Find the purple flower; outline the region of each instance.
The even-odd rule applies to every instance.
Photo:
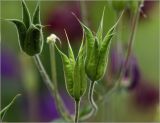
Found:
[[[117,77],[119,74],[121,68],[124,62],[124,56],[122,47],[119,42],[118,44],[117,42],[116,46],[115,46],[111,49],[110,58],[110,66],[109,64],[110,68],[110,71],[113,76],[113,77]]]
[[[4,45],[2,45],[1,50],[1,73],[2,77],[6,77],[10,79],[16,79],[20,77],[20,72],[21,74],[20,69],[20,63],[17,57],[12,50],[8,48]]]
[[[144,14],[145,15],[148,17],[151,11],[154,7],[156,5],[156,1],[152,0],[154,1],[148,0],[144,0],[144,4],[142,8],[141,7],[140,19],[143,19],[144,18]],[[158,1],[157,0],[157,2],[158,2]]]
[[[128,63],[128,68],[125,70],[124,77],[126,80],[127,78],[131,80],[130,81],[129,84],[127,88],[128,90],[132,90],[135,89],[140,82],[141,75],[140,74],[140,70],[136,57],[133,55],[131,55]]]
[[[137,86],[139,82],[141,77],[140,73],[140,69],[136,58],[132,53],[130,57],[129,56],[128,64],[127,68],[125,68],[122,82],[121,81],[122,86],[126,87],[129,90],[133,90]],[[125,57],[122,46],[119,44],[117,44],[115,48],[114,46],[111,51],[110,63],[109,67],[110,65],[110,72],[111,76],[115,79],[119,79],[118,78],[122,69],[124,69],[124,68],[122,68],[124,64],[125,60]]]
[[[151,84],[145,80],[141,80],[140,84],[141,83],[136,89],[135,89],[133,98],[133,102],[138,108],[143,109],[149,109],[158,104],[159,102],[159,91],[158,87],[156,87]]]
[[[39,121],[43,122],[47,122],[57,120],[55,119],[61,118],[58,112],[55,104],[55,100],[53,98],[49,93],[50,92],[42,94],[41,95],[39,98]],[[73,114],[74,112],[74,103],[70,98],[68,95],[63,92],[60,94],[62,95],[62,99],[63,99],[66,106],[69,111],[70,114]]]
[[[75,2],[71,1],[73,2],[66,2],[69,4],[61,6],[60,6],[54,10],[49,13],[50,14],[46,17],[50,17],[46,19],[46,24],[49,25],[48,29],[53,32],[57,35],[63,39],[66,39],[66,37],[64,33],[64,29],[66,29],[68,36],[71,42],[81,37],[82,35],[82,29],[79,23],[76,19],[71,13],[72,12],[74,12],[77,16],[80,20],[81,19],[80,14],[80,9],[79,2]]]

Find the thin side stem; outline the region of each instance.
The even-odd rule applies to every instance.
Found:
[[[125,62],[124,63],[124,64],[120,70],[120,73],[118,78],[116,82],[115,81],[115,86],[106,94],[104,98],[105,98],[105,100],[112,94],[120,87],[120,83],[123,77],[124,73],[124,72],[126,69],[128,64],[129,58],[130,57],[134,42],[135,38],[136,29],[138,24],[139,17],[141,4],[143,4],[143,2],[141,2],[137,8],[136,14],[134,15],[132,23],[131,33],[129,38],[129,42],[128,49]]]
[[[75,118],[74,122],[77,123],[78,123],[79,117],[79,113],[80,101],[78,100],[79,101],[75,101]]]
[[[82,20],[85,25],[86,25],[90,24],[88,22],[87,16],[87,12],[86,8],[87,10],[86,4],[87,3],[83,0],[81,1],[80,2],[81,12]]]
[[[88,119],[94,115],[96,114],[98,108],[97,107],[96,103],[95,103],[93,98],[94,88],[96,81],[92,82],[94,81],[91,81],[89,89],[88,98],[90,103],[92,107],[92,109],[89,113],[79,119],[82,121],[84,121]]]
[[[21,94],[17,94],[7,106],[0,111],[0,115],[10,108],[12,105],[13,103],[14,105],[14,103],[17,98],[21,96]]]
[[[58,89],[57,81],[57,77],[56,66],[56,62],[55,58],[56,60],[55,55],[55,47],[51,44],[49,45],[50,55],[50,62],[51,66],[52,80],[55,87],[56,88]]]
[[[52,78],[53,84],[55,88],[55,92],[54,92],[56,103],[59,108],[60,109],[62,110],[59,111],[61,111],[62,114],[64,109],[65,110],[67,110],[65,106],[64,108],[64,104],[61,98],[60,97],[60,93],[59,95],[57,80],[56,63],[55,52],[55,48],[53,44],[52,43],[49,45],[50,55],[50,60],[51,68]],[[69,115],[70,114],[66,111],[67,115],[71,118]],[[61,108],[61,106],[62,108],[62,109]]]
[[[97,111],[97,107],[96,103],[95,103],[93,98],[94,88],[96,81],[90,83],[89,92],[89,96],[88,94],[89,98],[89,101],[93,108],[94,113],[98,112]]]
[[[64,103],[63,105],[62,100],[59,94],[56,89],[53,85],[52,82],[49,77],[44,68],[38,55],[35,55],[34,58],[36,65],[45,83],[47,87],[51,93],[53,97],[55,100],[57,107],[58,110],[61,115],[66,121],[70,121],[72,120],[71,117],[64,106]]]
[[[139,19],[140,10],[141,2],[137,8],[136,14],[134,15],[132,23],[131,32],[129,39],[128,51],[127,52],[126,59],[124,64],[124,68],[126,68],[128,64],[129,58],[130,57],[133,46],[135,39],[135,35],[138,23]]]

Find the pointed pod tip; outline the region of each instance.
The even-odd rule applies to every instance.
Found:
[[[81,25],[82,27],[84,25],[77,16],[74,12],[71,12],[71,13],[77,20]]]

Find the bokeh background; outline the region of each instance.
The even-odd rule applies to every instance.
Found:
[[[123,81],[132,81],[136,83],[136,86],[135,86],[118,91],[113,94],[106,101],[98,102],[99,110],[96,116],[89,121],[105,122],[149,122],[158,121],[159,94],[159,63],[160,19],[160,1],[151,1],[145,1],[143,12],[147,16],[145,17],[141,14],[136,34],[132,55],[130,63],[133,69],[131,80],[129,80],[127,74]],[[19,47],[17,33],[15,26],[9,22],[2,20],[5,19],[14,18],[21,19],[22,12],[21,11],[21,1],[10,1],[1,1],[1,76],[1,108],[5,107],[17,93],[23,94],[8,111],[3,120],[3,121],[14,122],[30,122],[28,121],[37,122],[49,122],[60,118],[59,114],[57,113],[54,101],[42,80],[32,58],[21,52]],[[69,36],[70,41],[76,55],[80,45],[82,36],[82,30],[79,24],[71,12],[74,12],[81,20],[81,12],[80,1],[49,1],[41,1],[41,17],[43,25],[50,25],[44,28],[44,34],[45,36],[43,52],[40,56],[45,67],[49,75],[51,75],[50,68],[50,57],[48,45],[46,42],[46,37],[50,35],[50,33],[55,33],[62,41],[62,48],[64,52],[67,52],[67,44],[63,29],[65,28]],[[118,42],[120,42],[120,47],[124,50],[126,50],[127,43],[130,32],[131,25],[130,24],[130,12],[126,11],[123,20],[122,33],[122,37],[120,41],[114,39],[112,44],[110,57],[109,58],[110,63],[104,78],[97,86],[95,92],[95,96],[101,96],[105,90],[108,90],[112,84],[112,79],[118,68],[116,66],[123,58],[117,49]],[[88,22],[91,29],[96,32],[99,24],[104,6],[106,6],[104,21],[104,33],[113,25],[116,20],[116,16],[115,12],[107,1],[89,1],[85,2]],[[64,83],[63,69],[60,57],[56,52],[57,74],[59,90],[63,99],[71,114],[74,114],[74,105],[72,100],[68,95],[65,88]],[[35,1],[25,1],[31,13],[33,12],[37,2]],[[87,105],[87,94],[82,101],[82,104]]]

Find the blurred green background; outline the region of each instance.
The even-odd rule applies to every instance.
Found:
[[[22,121],[20,122],[35,121],[43,121],[47,122],[57,118],[58,116],[55,109],[52,98],[50,100],[50,95],[40,76],[32,59],[28,56],[21,52],[19,47],[17,33],[16,28],[10,23],[4,20],[1,20],[1,89],[1,108],[5,107],[17,93],[21,93],[22,95],[16,102],[8,111],[6,115],[3,120],[6,121],[11,122],[11,121],[15,122]],[[159,62],[160,20],[160,10],[158,1],[151,1],[148,5],[147,18],[141,17],[138,26],[135,39],[134,48],[134,53],[137,58],[144,81],[145,80],[154,86],[159,86]],[[143,122],[158,121],[154,118],[157,116],[157,105],[148,110],[144,111],[139,110],[139,108],[132,104],[132,100],[133,92],[121,92],[113,94],[108,102],[103,104],[99,104],[99,111],[96,117],[92,119],[92,121],[126,122],[137,122]],[[104,33],[114,24],[116,17],[115,12],[107,1],[86,1],[87,13],[87,18],[89,22],[89,26],[93,31],[97,30],[100,20],[104,6],[106,6],[104,25]],[[71,1],[41,1],[41,14],[42,24],[47,25],[48,20],[52,19],[51,15],[61,10],[71,6],[74,8],[75,5],[79,6],[79,2]],[[21,1],[1,1],[1,19],[7,19],[12,18],[21,19]],[[63,70],[61,60],[58,54],[56,54],[57,68],[57,74],[59,89],[62,94],[66,103],[70,107],[74,107],[72,101],[68,95],[65,89],[64,83]],[[50,69],[50,62],[48,44],[46,44],[46,37],[50,35],[50,33],[57,33],[56,30],[52,31],[47,26],[44,30],[44,47],[43,51],[41,55],[42,61],[49,75],[51,74]],[[123,30],[122,43],[125,44],[127,43],[130,32],[129,17],[126,12],[123,24]],[[71,44],[76,53],[80,45],[81,40],[81,36],[77,35],[78,38],[72,39]],[[31,13],[33,13],[35,7],[37,2],[35,1],[25,1]],[[66,40],[62,38],[63,49],[66,53],[67,49]],[[99,86],[103,86],[106,81],[104,78],[103,83],[99,82]],[[66,21],[68,14],[62,16],[66,16],[63,21]],[[74,109],[71,109],[71,113],[74,113]],[[51,105],[51,109],[55,111],[49,111]],[[113,44],[117,41],[113,40]],[[49,103],[46,101],[49,100]]]

